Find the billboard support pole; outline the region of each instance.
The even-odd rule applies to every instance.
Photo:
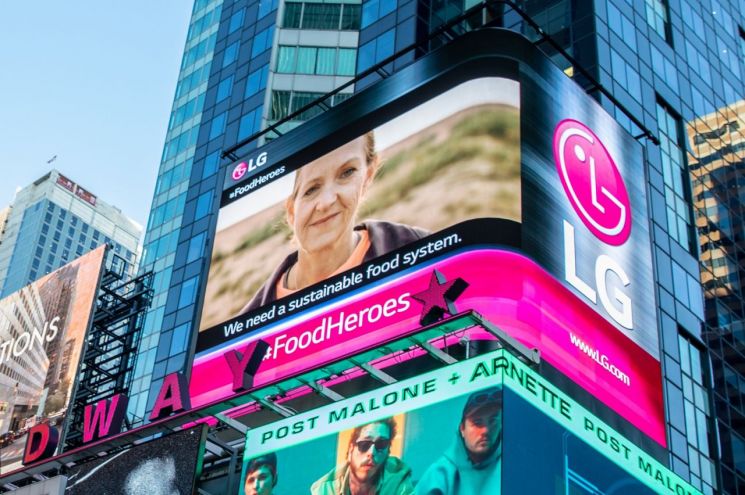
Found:
[[[439,349],[435,347],[430,343],[426,341],[420,341],[413,339],[415,343],[424,349],[429,354],[436,359],[448,365],[453,364],[458,361],[456,359]]]
[[[296,414],[295,412],[281,405],[274,402],[270,399],[266,398],[255,398],[262,406],[267,408],[284,417],[290,417]]]
[[[218,446],[222,449],[230,454],[230,457],[228,471],[227,488],[224,493],[233,493],[233,486],[235,483],[235,473],[238,463],[239,448],[234,447],[220,439],[214,434],[209,434],[207,439]],[[230,423],[224,422],[230,426]],[[221,418],[216,418],[221,421]]]
[[[218,413],[214,415],[217,420],[240,433],[240,434],[245,436],[249,429],[248,427],[241,423],[227,416],[223,413]]]
[[[323,385],[317,383],[313,381],[310,381],[306,384],[318,393],[331,400],[332,401],[337,402],[345,399],[345,397]]]
[[[479,314],[474,312],[475,317],[484,328],[497,337],[501,341],[508,345],[510,349],[516,352],[528,365],[536,365],[540,364],[540,351],[536,348],[529,348],[515,339]]]
[[[358,364],[359,367],[376,379],[381,382],[385,384],[391,384],[396,382],[397,380],[390,375],[381,370],[380,370],[365,362]]]

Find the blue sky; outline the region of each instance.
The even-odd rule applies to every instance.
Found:
[[[66,2],[46,0],[39,2],[1,2],[0,11],[3,26],[0,32],[0,208],[10,203],[18,186],[26,186],[53,167],[145,226],[153,192],[192,5],[192,0],[121,1],[97,0],[77,0]],[[47,163],[56,154],[55,162]]]

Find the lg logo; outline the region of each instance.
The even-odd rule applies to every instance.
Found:
[[[254,161],[254,158],[250,158],[246,163],[246,161],[238,163],[234,168],[231,175],[233,181],[237,181],[241,179],[245,176],[247,172],[252,171],[266,164],[268,156],[266,152],[262,152]]]
[[[248,170],[248,165],[244,162],[239,162],[241,163],[237,164],[233,170],[232,175],[232,179],[235,181],[239,180],[245,175]]]
[[[575,120],[562,120],[554,130],[553,145],[554,159],[563,188],[575,212],[585,226],[602,242],[611,246],[620,246],[628,240],[631,229],[631,207],[625,184],[612,157],[597,136],[584,124]],[[607,254],[600,254],[595,260],[595,278],[593,287],[578,276],[576,270],[577,251],[575,244],[575,232],[572,224],[564,219],[565,279],[594,304],[599,300],[603,307],[614,320],[625,328],[633,329],[633,320],[631,300],[620,288],[630,286],[630,279],[619,263]],[[610,285],[614,286],[613,293],[608,289]],[[611,282],[611,277],[615,277],[616,281]]]
[[[612,158],[601,142],[590,129],[580,122],[572,120],[563,120],[557,127],[554,133],[554,156],[563,187],[574,209],[588,229],[603,242],[615,246],[623,244],[628,238],[631,230],[630,203],[624,182]]]

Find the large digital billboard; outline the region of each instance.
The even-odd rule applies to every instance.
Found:
[[[239,495],[287,493],[335,494],[339,493],[414,494],[556,494],[667,493],[698,495],[698,491],[506,351],[498,350],[257,428],[247,433]],[[534,463],[537,457],[549,459],[545,465]]]
[[[478,78],[459,84],[318,157],[293,166],[290,161],[271,168],[264,183],[233,187],[231,196],[221,203],[200,328],[228,331],[223,323],[253,310],[259,318],[246,319],[245,333],[270,319],[310,307],[352,286],[358,287],[385,274],[399,272],[457,242],[458,230],[469,228],[469,220],[487,218],[521,220],[519,88],[517,81],[501,78]],[[440,243],[408,252],[384,266],[368,262],[426,239]],[[231,177],[239,175],[243,162],[239,163]],[[448,227],[453,231],[450,236],[438,235]],[[334,276],[351,271],[346,280]]]
[[[61,430],[73,389],[98,288],[105,250],[102,246],[23,288],[0,301],[0,473],[20,468],[28,430],[42,422]]]
[[[200,426],[167,435],[98,459],[74,466],[68,470],[68,477],[66,494],[73,495],[103,494],[112,495],[191,495],[194,491],[195,481],[200,472],[206,434],[206,426]]]
[[[248,343],[263,338],[270,346],[254,383],[267,384],[416,330],[429,320],[430,298],[457,289],[457,311],[474,310],[530,348],[537,348],[546,360],[654,440],[666,444],[649,237],[641,146],[589,97],[518,34],[496,30],[471,33],[227,167],[190,384],[192,404],[199,405],[231,395],[232,374],[225,353],[243,350]],[[485,332],[475,338],[494,338]]]

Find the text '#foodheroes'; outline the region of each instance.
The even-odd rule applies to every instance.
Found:
[[[397,297],[389,299],[382,303],[371,305],[363,308],[358,311],[349,313],[342,311],[337,314],[325,316],[315,328],[304,330],[297,334],[285,333],[276,336],[273,340],[268,339],[270,346],[264,359],[276,359],[291,355],[299,350],[304,350],[311,346],[330,342],[336,337],[342,336],[348,333],[364,330],[365,325],[377,323],[383,318],[387,318],[406,311],[411,307],[410,293],[406,292]]]

